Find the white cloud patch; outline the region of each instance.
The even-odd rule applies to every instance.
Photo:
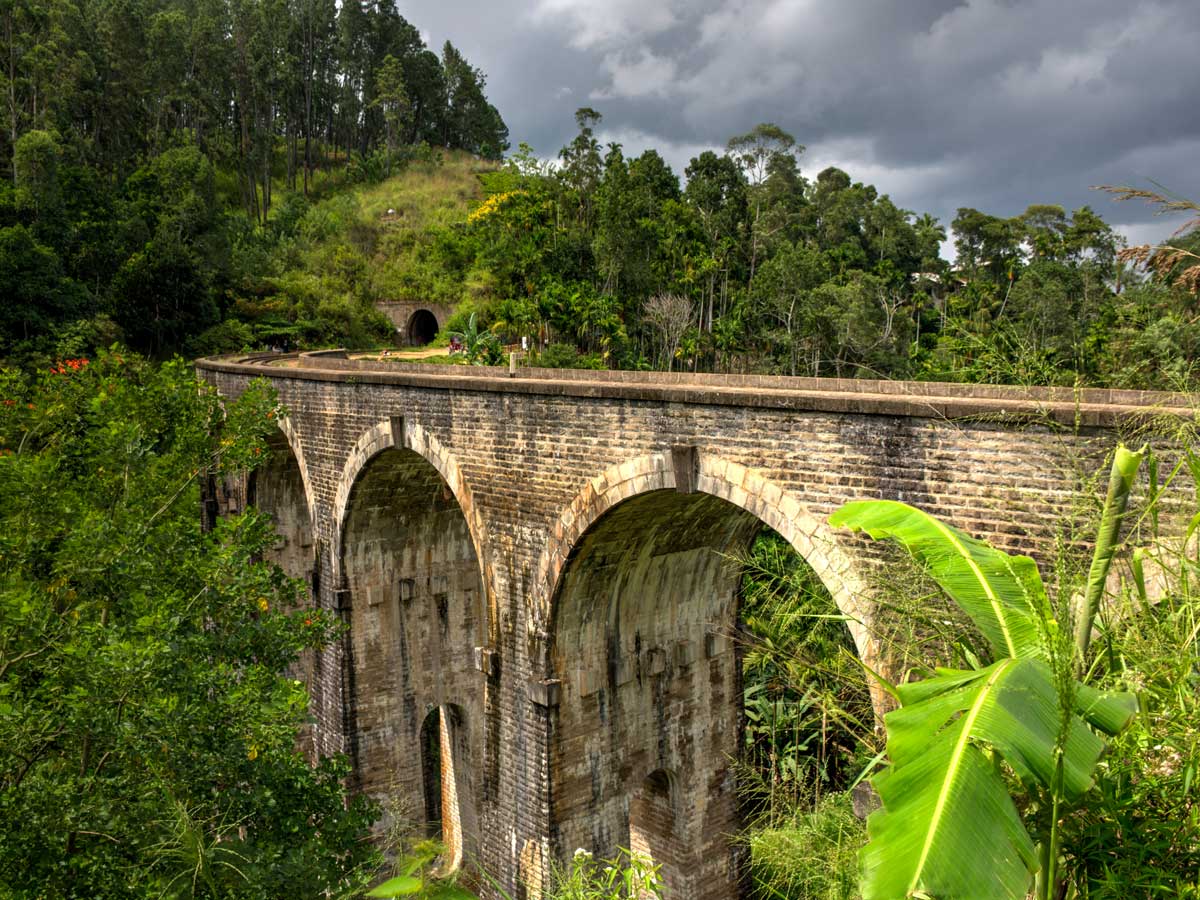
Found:
[[[1136,246],[1145,244],[1158,245],[1170,242],[1170,238],[1175,228],[1166,220],[1159,219],[1155,221],[1144,223],[1128,223],[1112,224],[1113,229],[1126,240],[1128,246]]]
[[[617,52],[606,54],[603,61],[603,68],[609,73],[609,84],[593,91],[590,96],[594,99],[635,98],[654,96],[664,97],[671,93],[677,75],[677,66],[674,60],[657,56],[644,46],[640,46],[635,53]]]
[[[534,21],[540,24],[563,23],[570,29],[570,45],[583,49],[603,47],[612,43],[657,34],[667,30],[677,23],[678,19],[670,3],[653,0],[539,0],[533,11]]]

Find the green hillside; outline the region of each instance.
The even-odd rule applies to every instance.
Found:
[[[251,346],[311,347],[341,344],[357,347],[376,346],[389,340],[392,328],[373,306],[380,300],[412,300],[453,304],[466,297],[487,295],[488,275],[474,267],[473,254],[464,251],[462,233],[469,213],[483,198],[478,174],[496,168],[463,152],[430,152],[425,160],[415,161],[398,174],[377,183],[326,186],[322,199],[309,202],[292,195],[279,206],[266,231],[273,236],[257,273],[248,267],[226,321],[202,334],[191,349],[199,353],[229,351]]]

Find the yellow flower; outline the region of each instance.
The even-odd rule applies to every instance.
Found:
[[[496,212],[510,199],[516,196],[526,194],[524,190],[516,190],[488,196],[468,217],[468,223],[474,224],[490,216]]]
[[[264,612],[268,611],[269,607],[269,603],[265,597],[259,597],[257,600],[257,604],[260,610]]]

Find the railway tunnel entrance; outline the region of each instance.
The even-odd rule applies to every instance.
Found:
[[[434,340],[439,330],[439,323],[434,313],[427,309],[417,309],[410,317],[406,326],[405,335],[407,344],[411,346],[425,346]]]

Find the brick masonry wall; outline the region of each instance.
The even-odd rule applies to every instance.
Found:
[[[1186,407],[1187,398],[1131,392],[1065,392],[763,378],[528,371],[510,379],[498,370],[431,372],[434,367],[392,366],[382,372],[325,357],[282,369],[244,361],[201,361],[200,373],[228,396],[239,393],[252,377],[269,377],[290,413],[283,427],[314,523],[311,564],[320,604],[344,610],[352,637],[313,664],[314,741],[325,752],[378,745],[379,754],[362,758],[364,787],[414,783],[397,754],[406,713],[449,702],[461,710],[470,778],[460,778],[460,807],[473,823],[468,850],[511,891],[522,878],[536,884],[542,860],[567,857],[578,845],[602,853],[630,839],[631,800],[654,770],[667,770],[676,781],[676,828],[719,886],[710,896],[729,896],[737,859],[711,842],[735,825],[724,754],[737,746],[741,678],[733,651],[721,643],[721,630],[736,621],[736,579],[720,563],[722,553],[746,542],[760,521],[779,531],[810,563],[847,615],[860,654],[875,663],[868,584],[877,547],[825,525],[827,515],[850,498],[891,498],[915,504],[1001,546],[1048,560],[1082,479],[1095,474],[1118,437],[1155,412]],[[399,617],[401,582],[422,583],[410,620]],[[389,452],[395,461],[387,490],[368,488]],[[449,627],[438,644],[438,594],[446,594]],[[400,635],[426,635],[419,652],[401,653]],[[1171,489],[1190,498],[1191,485],[1179,481]]]

